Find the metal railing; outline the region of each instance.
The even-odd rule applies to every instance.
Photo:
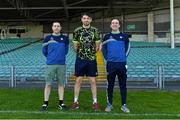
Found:
[[[23,82],[30,81],[34,79],[36,81],[40,81],[38,82],[44,83],[44,79],[45,75],[38,76],[37,72],[45,73],[45,66],[10,66],[12,67],[7,66],[3,67],[1,65],[0,70],[1,74],[0,75],[1,81],[6,81],[6,83],[9,79],[9,87],[13,87],[11,88],[17,87],[17,83],[19,82]],[[165,67],[162,65],[158,65],[160,66],[156,66],[156,73],[155,77],[153,77],[152,82],[156,87],[156,88],[160,89],[164,89],[165,87]],[[74,73],[74,67],[70,66],[66,71],[66,81],[68,81],[70,77],[72,77]],[[5,73],[8,74],[6,77],[3,77],[3,70],[9,71]],[[29,68],[36,70],[30,73]],[[127,68],[130,69],[130,68],[131,67]],[[1,80],[4,79],[6,80]],[[100,74],[102,74],[101,72]],[[19,71],[20,70],[22,71]],[[137,81],[138,83],[138,80]]]

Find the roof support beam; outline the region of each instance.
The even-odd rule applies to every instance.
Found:
[[[66,17],[67,17],[68,20],[69,18],[69,13],[67,7],[68,7],[66,3],[66,0],[61,0],[63,4]]]
[[[10,4],[14,7],[14,8],[20,12],[20,15],[22,15],[26,17],[27,18],[29,18],[30,17],[29,12],[27,9],[22,9],[20,8],[24,8],[24,2],[21,0],[5,0]]]
[[[55,19],[51,18],[47,19],[49,18],[45,19],[47,18],[43,19],[0,19],[0,22],[38,22],[49,21],[53,21],[51,22],[56,21],[67,21],[64,19],[59,18],[61,19],[53,18]]]
[[[80,4],[89,0],[80,0],[80,1],[69,4],[68,5],[68,6],[72,6]]]
[[[21,10],[55,10],[56,9],[57,10],[64,9],[64,7],[22,7],[18,9]],[[65,8],[70,9],[107,9],[110,7],[108,6],[83,6],[71,7],[69,6]],[[131,9],[129,8],[133,9],[137,9],[135,8],[140,9],[145,9],[146,7],[146,9],[149,7],[145,6],[133,6],[135,5],[131,6],[127,6],[126,5],[122,6],[113,6],[114,9],[119,9],[126,8]],[[17,8],[11,7],[5,7],[7,8],[3,7],[5,8],[0,8],[0,10],[14,10]]]
[[[55,12],[56,11],[60,9],[55,9],[48,11],[38,15],[33,18],[38,18],[48,14],[51,13]],[[89,1],[87,0],[80,0],[82,1],[75,2],[71,4],[66,5],[70,7],[71,6],[77,5],[84,2]],[[67,9],[67,8],[66,7],[66,9]]]
[[[51,10],[40,14],[36,16],[34,16],[34,18],[38,18],[48,14],[51,13],[52,13],[58,10],[56,9],[52,10]]]

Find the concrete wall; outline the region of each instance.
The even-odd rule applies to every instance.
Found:
[[[21,37],[24,38],[42,38],[43,36],[43,25],[41,25],[38,23],[18,23],[17,25],[14,23],[7,22],[6,24],[5,22],[3,26],[1,22],[0,27],[0,29],[5,29],[7,31],[6,35],[8,38],[17,37],[17,34],[15,34],[9,33],[9,29],[15,29],[22,28],[26,30],[26,31],[25,33],[21,33]]]

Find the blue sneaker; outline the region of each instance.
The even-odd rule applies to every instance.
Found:
[[[121,110],[125,113],[130,113],[130,111],[125,103],[123,106],[122,104]]]
[[[105,109],[106,112],[111,112],[112,108],[113,108],[111,104],[108,103],[106,108]]]

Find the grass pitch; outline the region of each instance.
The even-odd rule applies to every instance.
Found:
[[[163,118],[164,119],[172,118],[180,119],[180,92],[174,92],[153,90],[149,91],[138,91],[128,90],[128,98],[127,102],[131,112],[130,114],[126,114],[120,111],[121,101],[118,89],[114,91],[113,108],[112,112],[108,113],[104,112],[106,105],[106,90],[98,90],[98,100],[101,107],[101,112],[94,112],[92,109],[92,102],[91,93],[90,89],[82,90],[81,89],[79,101],[80,107],[77,111],[71,111],[69,110],[65,111],[61,111],[57,109],[58,101],[57,90],[52,90],[50,97],[49,103],[49,107],[48,112],[41,112],[40,110],[43,100],[43,89],[8,89],[0,88],[0,119],[53,119],[57,118],[68,119],[93,119],[91,118],[98,119],[128,119],[133,118],[138,119],[142,118],[147,119],[152,119],[154,118],[159,119]],[[73,90],[67,89],[69,90],[65,90],[65,100],[66,105],[70,107],[73,99]]]

